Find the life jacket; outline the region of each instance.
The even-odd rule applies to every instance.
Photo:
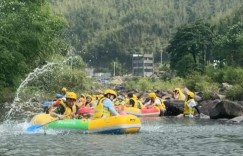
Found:
[[[138,102],[137,98],[133,97],[132,98],[131,97],[129,101],[132,99],[134,102],[133,108],[134,106],[134,108],[138,108]]]
[[[182,92],[181,90],[178,90],[178,94],[174,94],[174,98],[178,100],[185,101],[186,97]]]
[[[80,108],[81,107],[85,106],[86,100],[86,99],[81,97],[81,99],[80,97],[76,105]]]
[[[145,107],[144,106],[142,102],[143,101],[137,100],[138,106],[137,108],[141,109]]]
[[[124,100],[125,102],[125,106],[128,107],[130,106],[129,102],[129,98],[127,97],[126,96]]]
[[[110,111],[108,109],[104,108],[103,103],[104,99],[105,100],[109,98],[104,97],[102,98],[101,98],[95,108],[94,107],[94,112],[93,117],[94,119],[99,118],[103,118],[110,117],[111,115]]]
[[[195,99],[191,99],[187,101],[185,101],[184,106],[184,110],[183,114],[186,115],[190,115],[188,114],[194,115],[195,111],[195,108],[194,107],[192,108],[187,105],[193,100]]]
[[[65,104],[67,103],[61,102],[61,105],[65,108],[65,112],[62,114],[65,115],[65,119],[71,119],[71,116],[69,116],[73,113],[76,113],[77,112],[77,108],[76,104],[73,104],[72,108],[69,107]]]
[[[166,109],[164,102],[166,100],[164,100],[160,98],[158,99],[162,102],[161,103],[158,107],[161,109]]]
[[[155,100],[159,99],[160,103],[161,104],[154,104],[154,107],[159,110],[164,109],[166,109],[164,102],[164,100],[158,97],[156,97]]]

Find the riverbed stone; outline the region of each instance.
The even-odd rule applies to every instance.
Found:
[[[243,114],[243,107],[235,102],[228,100],[223,100],[218,103],[210,110],[209,115],[211,119],[227,118],[229,119],[234,118],[240,116],[242,116]]]
[[[164,103],[166,107],[166,111],[164,115],[165,116],[176,116],[182,113],[183,113],[184,101],[174,100],[166,100],[168,101],[164,101]]]
[[[238,123],[243,122],[243,116],[240,116],[230,119],[231,123],[232,122]]]
[[[220,102],[222,100],[217,99],[215,100],[205,100],[200,102],[198,106],[199,109],[201,113],[202,113],[209,116],[210,111],[216,106],[216,104]]]

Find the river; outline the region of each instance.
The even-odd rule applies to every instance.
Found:
[[[18,156],[39,155],[67,155],[100,156],[107,155],[111,156],[116,155],[122,156],[161,155],[169,156],[167,155],[194,156],[198,155],[202,156],[207,155],[214,156],[227,155],[234,156],[243,155],[243,129],[242,124],[228,124],[214,120],[198,119],[180,119],[173,117],[145,117],[141,119],[142,123],[142,127],[139,133],[135,134],[118,135],[90,134],[86,134],[70,131],[59,131],[47,130],[45,136],[43,130],[35,134],[28,134],[24,132],[24,128],[29,124],[26,122],[19,123],[16,121],[4,121],[0,123],[0,156],[7,156],[14,155]]]

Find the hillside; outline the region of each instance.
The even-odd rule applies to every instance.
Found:
[[[75,0],[69,1],[51,0],[55,11],[64,15],[67,19],[69,23],[69,28],[66,32],[65,38],[76,48],[78,54],[81,55],[85,62],[94,67],[111,68],[114,61],[120,66],[120,70],[116,71],[124,74],[130,70],[131,66],[131,54],[136,53],[154,53],[156,62],[160,61],[160,54],[168,44],[168,42],[176,32],[176,28],[184,24],[193,22],[199,19],[205,20],[217,25],[225,17],[230,16],[233,11],[240,7],[243,2],[243,0],[205,0],[201,1],[195,0],[184,0],[182,1],[176,0],[104,0],[100,1],[96,0]],[[164,58],[167,59],[168,57],[166,53],[164,53]]]

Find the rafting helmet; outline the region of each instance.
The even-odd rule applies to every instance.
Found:
[[[155,93],[153,92],[152,92],[148,94],[148,97],[151,98],[156,98],[157,97]]]
[[[133,94],[133,98],[135,99],[139,99],[138,98],[137,96]]]
[[[193,92],[189,91],[188,90],[187,95],[190,96],[192,98],[196,97],[195,96],[195,94]]]
[[[181,91],[181,89],[179,88],[175,88],[173,92],[175,92],[180,93]]]
[[[76,101],[77,97],[76,93],[72,92],[67,92],[66,97],[66,98],[75,99]]]
[[[64,92],[68,91],[67,90],[66,86],[65,88],[64,86],[61,91]]]
[[[93,100],[93,97],[90,95],[86,95],[86,99],[89,98],[92,100]]]
[[[116,98],[117,96],[117,95],[116,91],[115,91],[111,89],[107,89],[107,91],[106,89],[104,95],[111,94],[115,96]]]

